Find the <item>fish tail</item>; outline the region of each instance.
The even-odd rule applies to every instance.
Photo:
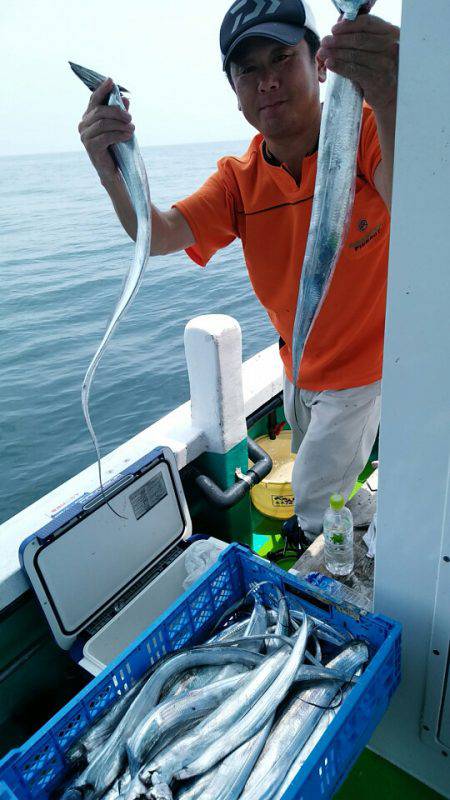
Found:
[[[95,91],[106,79],[106,77],[94,71],[69,61],[69,64],[72,70],[91,91]],[[118,84],[118,88],[120,92],[129,93],[128,90]]]
[[[107,497],[104,486],[102,477],[101,456],[100,450],[97,438],[91,422],[89,410],[89,400],[90,388],[93,375],[97,363],[94,356],[94,358],[89,367],[83,382],[81,394],[82,402],[82,407],[86,423],[96,452],[99,481],[101,492],[106,504],[115,515],[122,519],[127,519],[112,507]]]
[[[139,771],[139,762],[129,745],[130,744],[125,745],[126,756],[128,763],[130,775],[133,780]]]

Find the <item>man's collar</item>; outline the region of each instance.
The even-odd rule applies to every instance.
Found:
[[[283,165],[269,150],[264,139],[262,143],[262,148],[263,156],[266,162],[273,166],[282,167]],[[313,150],[305,155],[305,157],[309,157],[313,155],[317,152],[319,143],[319,139],[318,139]]]
[[[264,139],[262,143],[262,148],[263,156],[267,163],[273,166],[281,167],[282,165],[280,161],[270,152]]]

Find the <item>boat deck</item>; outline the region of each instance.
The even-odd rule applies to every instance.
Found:
[[[439,800],[444,797],[437,793],[368,749],[366,749],[356,763],[340,789],[335,796],[336,800],[382,800],[435,800]]]

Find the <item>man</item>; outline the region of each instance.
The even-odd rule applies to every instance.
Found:
[[[152,254],[167,254],[184,249],[195,262],[204,266],[215,252],[239,237],[254,290],[280,335],[280,352],[285,368],[284,397],[286,416],[293,432],[293,449],[298,451],[293,472],[296,520],[308,539],[318,535],[330,493],[339,491],[347,498],[370,453],[378,430],[388,248],[398,66],[398,28],[372,16],[362,15],[354,22],[339,22],[321,44],[311,8],[300,0],[278,0],[271,2],[240,0],[231,7],[223,20],[220,36],[223,65],[244,117],[259,131],[242,158],[222,158],[216,171],[197,192],[164,212],[152,206]],[[302,362],[298,386],[292,386],[292,330],[313,198],[321,115],[319,88],[329,69],[354,80],[361,86],[366,102],[358,158],[356,196],[349,232],[327,296],[309,338]],[[112,85],[107,80],[93,95],[79,128],[82,140],[124,228],[134,240],[137,226],[129,195],[106,147],[129,138],[134,128],[129,113],[101,104]]]

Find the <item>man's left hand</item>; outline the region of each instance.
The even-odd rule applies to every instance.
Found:
[[[399,45],[400,29],[380,18],[367,14],[362,14],[354,21],[339,21],[332,29],[332,35],[325,37],[322,41],[318,56],[328,69],[354,81],[361,87],[366,101],[376,113],[395,105],[397,96]]]

